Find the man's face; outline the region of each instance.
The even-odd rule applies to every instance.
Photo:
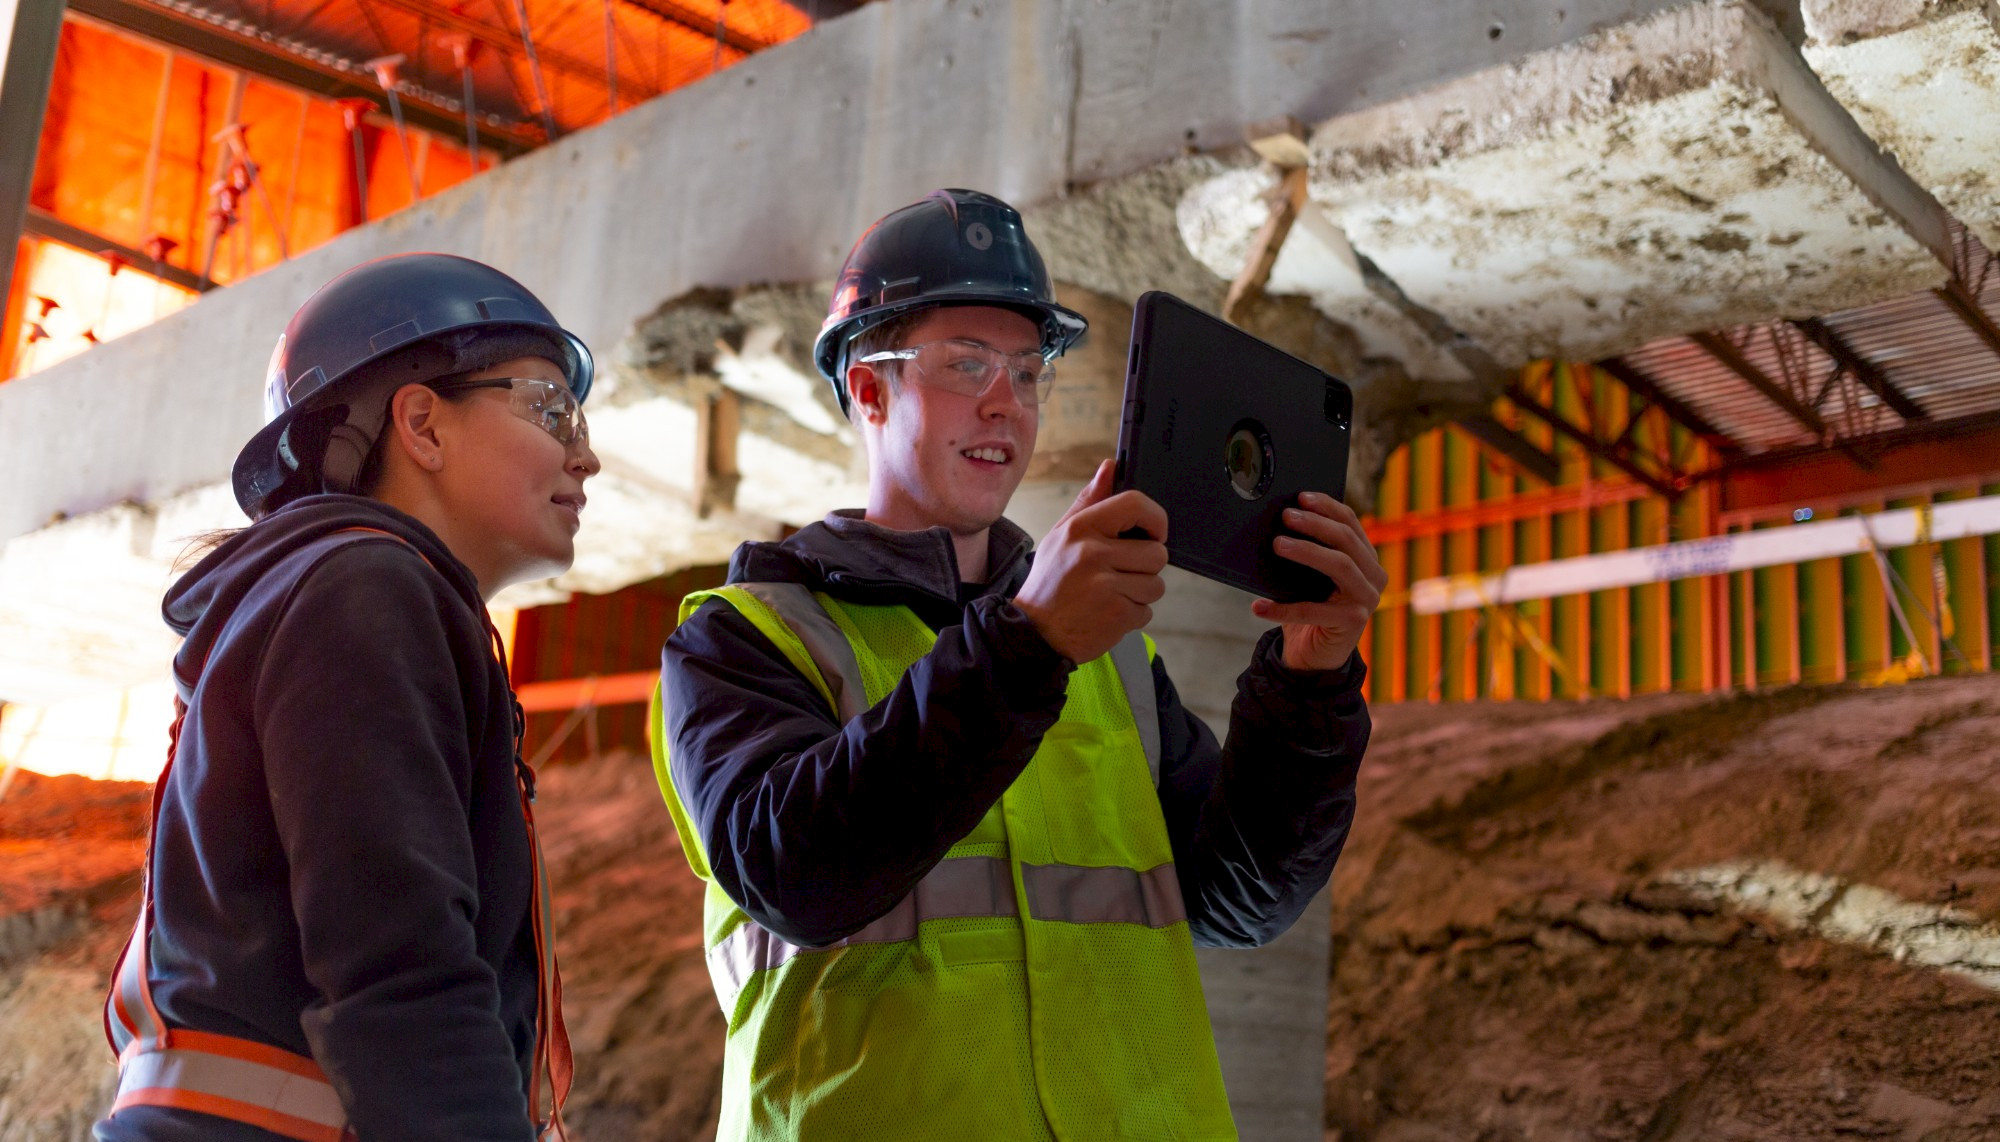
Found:
[[[883,362],[899,371],[900,384],[892,388],[881,365],[874,366],[872,395],[854,385],[862,368],[850,373],[850,391],[863,399],[863,418],[871,451],[871,517],[901,531],[943,526],[960,535],[981,532],[1000,519],[1023,477],[1034,448],[1038,424],[1038,406],[1024,402],[1004,375],[991,376],[981,393],[968,396],[926,383],[913,361]],[[1041,346],[1038,325],[1022,314],[994,307],[960,306],[933,310],[908,331],[901,348],[954,339],[977,342],[1008,354],[1036,351]]]

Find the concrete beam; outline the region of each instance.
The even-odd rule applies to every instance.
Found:
[[[1807,0],[1801,6],[1806,32],[1803,54],[1829,90],[1875,140],[1989,248],[2000,249],[2000,99],[2000,10],[1985,0]]]

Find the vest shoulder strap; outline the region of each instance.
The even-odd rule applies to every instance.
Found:
[[[1142,745],[1153,784],[1157,788],[1160,778],[1162,748],[1157,697],[1152,674],[1153,642],[1141,631],[1134,631],[1127,634],[1109,653],[1120,680]]]
[[[844,722],[866,710],[869,705],[859,666],[850,643],[829,614],[803,585],[791,583],[736,583],[684,597],[680,618],[684,623],[702,603],[713,597],[728,603],[753,624],[821,694],[838,720]]]

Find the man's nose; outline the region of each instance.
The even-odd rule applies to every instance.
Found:
[[[1016,415],[1033,405],[1028,402],[1023,402],[1008,369],[1004,367],[996,367],[989,372],[986,384],[979,397],[982,411],[988,416]]]

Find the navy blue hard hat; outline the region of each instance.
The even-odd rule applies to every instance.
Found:
[[[941,189],[880,219],[856,242],[840,272],[826,318],[814,347],[815,366],[832,383],[843,412],[849,406],[841,371],[843,351],[856,335],[901,315],[941,305],[988,305],[1016,310],[1036,321],[1041,330],[1043,353],[1052,356],[1069,348],[1088,328],[1083,316],[1056,303],[1051,278],[1016,209],[996,197],[971,190]]]
[[[346,401],[373,380],[387,380],[382,368],[395,363],[395,379],[413,383],[480,369],[520,356],[543,356],[560,367],[579,402],[587,396],[595,370],[589,350],[524,286],[499,270],[468,258],[438,253],[415,253],[378,258],[345,271],[314,293],[292,317],[273,352],[265,385],[266,426],[240,451],[231,474],[237,502],[253,520],[298,496],[325,490],[348,490],[321,470],[330,440],[345,432],[364,455],[380,426],[382,409],[348,410]],[[350,478],[361,457],[351,455],[342,465]]]

